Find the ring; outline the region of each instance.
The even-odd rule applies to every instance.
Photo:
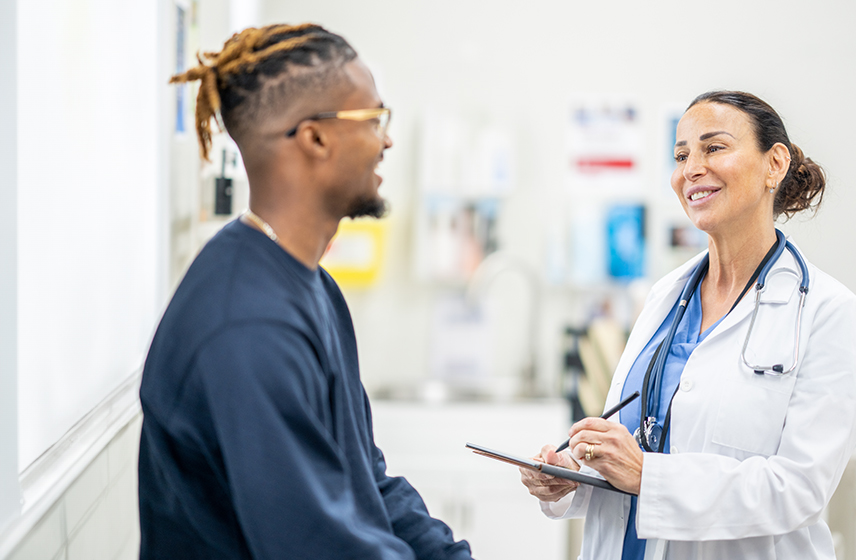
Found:
[[[586,461],[590,461],[594,459],[595,458],[594,453],[595,448],[595,444],[589,443],[587,445],[585,453],[584,458]]]

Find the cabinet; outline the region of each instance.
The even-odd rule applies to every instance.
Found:
[[[557,444],[567,438],[569,415],[567,404],[559,399],[513,403],[457,403],[431,404],[416,402],[374,401],[373,410],[375,440],[385,455],[390,476],[404,476],[420,492],[431,514],[447,523],[453,530],[456,538],[469,540],[474,557],[499,560],[531,557],[547,560],[568,558],[568,521],[551,521],[541,513],[537,500],[523,487],[516,467],[473,454],[464,446],[468,441],[521,456],[531,456],[549,441]]]

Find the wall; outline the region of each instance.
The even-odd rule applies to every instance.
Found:
[[[138,413],[135,418],[116,435],[60,497],[7,558],[11,560],[131,560],[139,557],[139,528],[137,500],[137,480],[136,465],[142,416]]]
[[[20,491],[17,481],[18,466],[17,439],[17,316],[17,238],[17,56],[17,2],[2,2],[0,6],[0,75],[5,77],[0,82],[0,167],[5,175],[0,184],[0,311],[0,399],[0,440],[4,445],[4,451],[0,456],[0,528],[20,510]]]
[[[98,0],[54,1],[19,1],[18,213],[18,390],[19,470],[23,470],[111,391],[139,369],[161,305],[158,295],[160,222],[157,213],[159,199],[157,146],[158,88],[166,89],[165,78],[157,76],[157,3]]]
[[[167,289],[165,143],[159,142],[163,96],[167,89],[159,33],[166,28],[158,19],[167,0],[156,3],[39,0],[3,2],[0,7],[0,69],[5,79],[0,82],[0,164],[5,174],[0,186],[0,359],[0,456],[0,558],[23,541],[42,541],[32,533],[37,521],[62,509],[69,485],[127,422],[137,399],[139,370]],[[67,536],[78,533],[77,520],[67,521]]]

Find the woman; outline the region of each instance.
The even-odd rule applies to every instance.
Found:
[[[606,403],[608,408],[638,389],[643,395],[611,420],[588,418],[571,427],[569,451],[556,454],[554,446],[545,446],[537,459],[575,469],[594,470],[631,496],[521,470],[522,480],[551,518],[586,517],[582,559],[700,558],[834,558],[832,538],[821,516],[856,445],[856,296],[814,266],[807,265],[808,293],[801,293],[799,259],[779,241],[774,220],[817,206],[826,184],[822,170],[790,142],[780,117],[766,102],[743,92],[711,92],[694,99],[677,126],[675,153],[677,167],[670,182],[691,221],[709,235],[709,250],[663,278],[653,287],[617,367]],[[771,266],[754,320],[756,283],[766,262]],[[673,341],[661,347],[665,362],[657,364],[658,349],[675,324]],[[752,322],[751,338],[743,348]],[[678,297],[688,302],[679,309]],[[801,296],[806,297],[799,317]]]

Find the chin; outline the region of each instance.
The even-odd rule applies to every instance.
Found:
[[[365,217],[381,218],[386,215],[389,209],[387,201],[378,196],[366,197],[355,200],[351,205],[345,216],[352,218]]]

